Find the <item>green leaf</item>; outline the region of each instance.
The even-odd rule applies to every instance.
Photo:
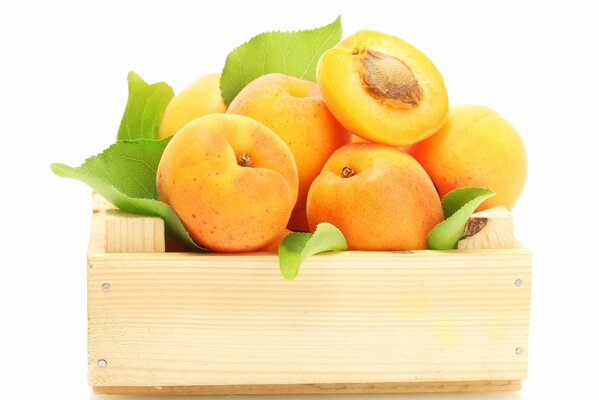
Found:
[[[266,32],[255,36],[247,42],[233,50],[227,57],[220,81],[221,91],[225,102],[228,106],[238,93],[251,81],[263,75],[271,73],[281,73],[312,81],[316,80],[316,65],[321,55],[340,41],[342,32],[340,16],[335,21],[327,25],[316,29],[291,32]]]
[[[152,139],[157,139],[159,127],[165,110],[169,102],[174,96],[173,90],[169,85],[164,82],[152,84],[148,84],[138,75],[134,72],[129,72],[128,77],[128,88],[129,92],[127,104],[122,118],[118,133],[117,140]]]
[[[329,223],[320,223],[313,234],[300,232],[288,234],[281,243],[278,250],[278,254],[280,270],[285,279],[292,280],[296,277],[302,262],[308,257],[322,252],[333,251],[343,251],[347,250],[347,245],[346,240],[341,231],[336,227]]]
[[[428,249],[437,250],[446,250],[456,248],[458,242],[462,236],[468,219],[476,209],[482,202],[495,195],[495,192],[488,189],[475,187],[464,187],[449,192],[443,199],[442,204],[445,216],[445,220],[437,225],[429,234],[427,238]]]
[[[57,163],[51,165],[52,171],[58,176],[80,180],[88,185],[118,208],[126,212],[160,217],[164,219],[167,232],[193,248],[200,250],[205,250],[194,243],[177,215],[169,205],[159,201],[156,186],[156,172],[160,158],[170,138],[159,140],[142,139],[133,141],[121,141],[114,144],[100,154],[87,159],[82,165],[76,168]]]

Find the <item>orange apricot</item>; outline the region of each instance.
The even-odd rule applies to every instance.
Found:
[[[275,239],[275,240],[263,248],[258,250],[260,252],[278,253],[278,249],[280,244],[285,237],[289,234],[293,232],[287,229],[284,229]]]
[[[368,141],[364,139],[359,136],[356,135],[352,135],[352,143],[368,143]]]
[[[494,111],[486,107],[473,105],[451,107],[448,120],[441,130],[428,139],[410,146],[408,152],[414,156],[428,173],[442,197],[455,188],[467,186],[479,186],[496,191],[497,195],[485,201],[477,210],[482,210],[498,206],[504,206],[511,210],[519,197],[526,181],[527,169],[527,157],[525,147],[519,134],[513,126]]]
[[[299,195],[288,226],[290,230],[307,231],[308,227],[305,208],[308,190],[312,182],[320,172],[329,157],[337,148],[351,142],[351,135],[340,125],[327,108],[315,83],[282,74],[269,74],[256,79],[246,86],[235,98],[228,107],[227,114],[241,114],[252,118],[262,123],[274,131],[290,148],[297,165],[299,180]]]
[[[341,148],[334,153],[313,183],[308,196],[307,211],[309,223],[313,231],[320,222],[329,222],[338,227],[346,237],[349,248],[355,250],[404,250],[425,249],[427,235],[434,226],[443,220],[443,213],[440,200],[432,182],[422,167],[409,155],[398,149],[383,145],[367,143],[354,143]]]
[[[157,187],[160,199],[172,207],[196,243],[211,250],[225,252],[243,252],[259,250],[275,240],[285,228],[297,197],[298,177],[293,157],[286,144],[267,127],[256,121],[240,115],[212,114],[197,119],[184,126],[171,140],[164,151],[157,170]]]
[[[433,63],[415,47],[396,37],[373,31],[361,31],[343,40],[333,48],[325,52],[320,59],[317,68],[317,81],[327,105],[338,121],[350,131],[369,142],[400,146],[407,145],[424,139],[436,132],[443,124],[448,114],[448,98],[442,77]]]
[[[163,116],[158,134],[159,138],[164,138],[173,135],[186,124],[191,121],[202,116],[213,113],[224,113],[226,110],[226,106],[222,97],[220,89],[220,73],[214,73],[200,77],[179,93],[169,102]]]

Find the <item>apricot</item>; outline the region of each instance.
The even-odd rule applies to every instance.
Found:
[[[333,154],[324,167],[322,172],[314,181],[308,195],[307,212],[310,227],[313,231],[320,222],[329,222],[338,227],[346,237],[349,249],[358,250],[402,250],[427,249],[426,238],[431,229],[443,219],[443,211],[439,197],[430,179],[422,167],[409,155],[398,149],[383,145],[367,143],[354,143],[340,148]]]
[[[511,124],[489,108],[473,105],[451,107],[448,120],[441,130],[428,139],[411,146],[407,151],[415,157],[431,177],[441,196],[456,188],[466,186],[481,186],[495,191],[497,195],[485,201],[477,210],[482,210],[499,206],[504,206],[511,210],[519,197],[525,183],[527,172],[527,157],[525,147],[519,134]]]
[[[245,115],[263,123],[275,132],[290,148],[297,165],[299,180],[299,191],[298,198],[288,225],[289,229],[299,231],[308,231],[308,227],[305,208],[308,190],[312,182],[320,172],[329,157],[337,148],[351,142],[351,135],[340,125],[327,108],[316,84],[312,82],[280,74],[269,74],[256,79],[244,88],[230,104],[227,113]]]
[[[317,81],[327,105],[335,117],[345,128],[369,142],[400,146],[407,145],[424,139],[436,132],[443,124],[448,114],[448,99],[443,79],[436,67],[424,54],[408,43],[396,37],[373,31],[361,31],[348,37],[322,55],[317,66]]]
[[[359,136],[356,135],[352,135],[352,143],[368,143],[368,141],[364,139]]]
[[[263,248],[259,249],[258,251],[262,252],[277,253],[278,251],[279,246],[282,241],[288,234],[292,233],[293,232],[287,229],[284,229],[275,239],[275,240]]]
[[[186,124],[191,121],[202,116],[213,113],[224,113],[226,110],[226,106],[222,97],[220,89],[220,73],[214,73],[200,77],[179,93],[169,102],[162,119],[158,134],[159,138],[164,138],[173,135]]]
[[[273,242],[285,228],[297,197],[298,177],[292,154],[286,144],[268,128],[260,123],[244,116],[221,114],[212,114],[197,119],[184,126],[171,140],[164,151],[157,170],[157,188],[160,199],[172,207],[196,243],[211,250],[225,252],[244,252],[257,250]]]

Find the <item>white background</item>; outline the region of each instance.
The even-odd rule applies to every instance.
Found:
[[[417,46],[434,61],[444,77],[452,104],[478,103],[492,107],[518,127],[528,148],[530,169],[527,186],[514,212],[518,239],[535,252],[528,377],[520,394],[476,398],[571,399],[595,397],[599,358],[597,321],[599,264],[597,253],[599,218],[597,206],[599,179],[599,28],[591,2],[499,2],[309,1],[234,1],[6,2],[0,4],[0,129],[1,217],[0,221],[1,399],[89,399],[86,377],[86,248],[91,210],[90,190],[78,182],[53,177],[48,164],[58,161],[77,166],[87,156],[99,152],[113,141],[126,99],[126,73],[132,69],[151,82],[165,80],[178,91],[201,74],[221,69],[227,52],[257,33],[267,30],[288,30],[322,26],[342,14],[345,35],[367,28],[394,34]]]

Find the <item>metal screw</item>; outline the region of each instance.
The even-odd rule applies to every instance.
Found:
[[[522,279],[516,279],[514,283],[516,287],[521,287],[523,283]]]
[[[104,291],[106,291],[110,290],[111,286],[109,283],[103,283],[102,286],[101,286]]]
[[[107,361],[103,359],[99,359],[101,360],[98,360],[97,364],[99,368],[105,368],[107,365]]]
[[[521,355],[524,351],[525,350],[521,347],[517,347],[515,350],[516,355]]]

